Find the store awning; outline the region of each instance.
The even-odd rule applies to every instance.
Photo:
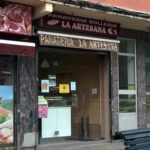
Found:
[[[120,41],[111,39],[98,38],[86,36],[75,35],[59,33],[50,32],[42,31],[38,31],[40,44],[42,46],[51,46],[66,47],[70,48],[85,49],[93,50],[104,51],[109,51],[118,52],[119,50],[119,45]]]
[[[8,40],[0,39],[0,54],[5,54],[14,55],[29,56],[34,57],[35,55],[35,43],[30,42],[26,42],[16,41]]]

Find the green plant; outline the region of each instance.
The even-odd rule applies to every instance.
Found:
[[[135,112],[136,111],[135,107],[136,105],[135,101],[121,101],[120,104],[120,111],[121,113],[130,112]]]
[[[8,116],[4,116],[0,118],[0,123],[2,123],[6,121]]]

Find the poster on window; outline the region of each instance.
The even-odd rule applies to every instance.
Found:
[[[49,80],[41,80],[41,92],[44,93],[49,93]]]
[[[48,112],[48,103],[46,99],[45,100],[44,96],[38,96],[38,118],[47,118]]]
[[[0,86],[0,145],[7,144],[12,144],[13,142],[13,127],[14,129],[13,124],[13,86],[8,86],[2,85],[4,86]]]
[[[48,105],[38,105],[38,118],[47,118],[48,112]]]
[[[13,34],[30,35],[32,34],[32,7],[27,5],[25,5],[14,3],[2,2],[0,5],[0,32],[10,33]]]
[[[59,84],[59,93],[62,94],[66,93],[70,93],[70,88],[69,84]]]

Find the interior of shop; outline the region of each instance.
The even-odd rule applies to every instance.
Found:
[[[108,87],[104,90],[104,86],[105,72],[108,76],[108,73],[109,67],[104,67],[104,58],[108,55],[101,55],[97,52],[85,51],[64,48],[43,47],[39,48],[38,59],[39,94],[38,100],[40,105],[48,105],[46,117],[39,117],[39,124],[40,142],[47,141],[60,141],[60,139],[64,141],[73,140],[80,140],[84,139],[89,140],[96,140],[101,139],[103,134],[102,132],[104,125],[104,111],[106,111],[103,105],[105,104],[104,95],[109,98],[109,90],[105,91]]]

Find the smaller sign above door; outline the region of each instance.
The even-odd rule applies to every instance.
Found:
[[[115,37],[119,36],[120,32],[120,24],[116,23],[109,22],[100,20],[98,20],[87,18],[80,17],[68,15],[57,13],[52,13],[43,17],[43,25],[46,26],[58,28],[73,30],[85,32],[94,33],[94,34],[96,33],[102,35],[110,36],[111,37]]]
[[[56,33],[40,31],[38,31],[40,43],[41,46],[53,46],[66,47],[82,49],[96,50],[101,51],[109,51],[118,52],[119,50],[119,41],[115,40],[108,39],[104,39],[88,37],[79,36],[66,34]]]

